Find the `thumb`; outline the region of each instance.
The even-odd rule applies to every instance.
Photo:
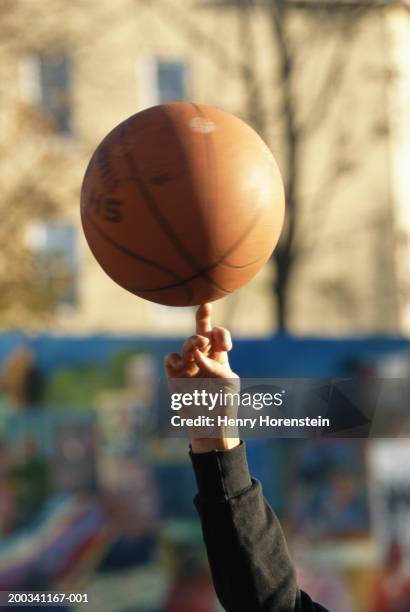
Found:
[[[219,363],[213,359],[210,358],[198,349],[196,349],[193,354],[194,360],[197,365],[204,374],[209,376],[226,378],[226,367],[224,367]]]

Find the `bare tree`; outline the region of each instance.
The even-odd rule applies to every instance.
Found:
[[[285,167],[285,189],[287,208],[287,220],[281,240],[273,255],[276,265],[275,291],[277,300],[277,323],[279,330],[287,329],[288,291],[293,270],[299,255],[299,247],[296,241],[299,212],[300,175],[303,140],[311,134],[318,117],[322,120],[333,102],[342,79],[343,68],[348,60],[343,36],[328,67],[321,90],[316,95],[308,114],[303,124],[298,120],[301,97],[295,94],[295,50],[290,43],[287,26],[292,7],[290,2],[284,1],[272,2],[269,7],[273,41],[278,59],[277,73],[274,77],[278,83],[281,97],[281,115],[284,127]],[[359,12],[357,8],[353,13],[345,13],[341,21],[339,12],[339,29],[345,34],[349,31],[353,34],[353,28],[358,26]],[[323,13],[319,13],[319,18]]]
[[[352,59],[350,50],[364,18],[370,11],[383,9],[386,3],[362,0],[340,0],[336,2],[325,0],[212,0],[197,3],[204,11],[208,7],[237,12],[239,37],[236,53],[226,51],[223,42],[202,28],[171,0],[157,0],[149,5],[149,9],[179,31],[208,56],[221,70],[240,78],[243,83],[245,102],[242,114],[268,142],[272,141],[272,124],[277,125],[276,136],[279,140],[277,147],[281,154],[281,164],[284,176],[287,212],[285,225],[280,242],[273,255],[275,265],[274,292],[276,299],[276,324],[279,331],[289,328],[289,292],[297,264],[317,248],[320,241],[320,228],[324,226],[331,211],[327,203],[343,178],[354,170],[363,152],[358,150],[356,160],[351,160],[340,145],[344,137],[341,126],[333,126],[326,175],[321,177],[320,184],[313,186],[309,207],[316,223],[306,222],[302,215],[303,183],[302,178],[307,146],[333,110],[345,83],[345,74]],[[319,63],[320,81],[307,92],[308,85],[300,85],[306,63],[304,54],[308,55],[311,47],[321,43],[323,27],[334,40],[333,49],[328,58]],[[262,14],[270,29],[270,41],[263,50],[256,39],[254,20]],[[274,58],[267,86],[261,84],[258,64],[261,59],[261,52]],[[302,16],[305,21],[303,32],[292,33],[292,24],[296,15]],[[389,134],[386,129],[384,133],[376,136],[384,138]]]

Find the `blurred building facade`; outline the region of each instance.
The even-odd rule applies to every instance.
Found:
[[[192,309],[168,309],[137,298],[114,284],[97,265],[84,240],[79,219],[79,190],[88,159],[103,136],[124,118],[148,106],[176,99],[191,99],[223,108],[253,123],[264,135],[285,173],[282,112],[278,105],[273,75],[277,69],[270,12],[263,5],[245,13],[232,3],[119,0],[114,5],[107,0],[81,1],[46,0],[40,4],[23,0],[2,3],[0,76],[2,100],[0,178],[3,188],[2,252],[0,256],[1,327],[20,326],[82,333],[102,331],[166,334],[186,333],[192,326]],[[408,104],[410,83],[408,46],[410,19],[400,7],[364,11],[347,19],[344,15],[298,7],[290,15],[288,30],[294,50],[295,89],[302,140],[298,150],[299,162],[297,244],[298,258],[289,291],[289,330],[303,334],[410,333],[409,245],[410,241],[409,179],[407,175],[409,148]],[[275,329],[273,284],[274,268],[267,266],[248,286],[215,306],[218,324],[229,325],[235,332],[254,335],[271,333]]]

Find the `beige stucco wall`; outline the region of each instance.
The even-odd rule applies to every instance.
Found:
[[[246,92],[240,72],[245,57],[237,15],[231,10],[194,9],[191,1],[164,2],[170,9],[160,12],[155,2],[92,0],[86,3],[49,0],[40,4],[21,2],[18,20],[19,40],[0,47],[2,80],[8,85],[1,126],[11,152],[9,159],[0,163],[0,176],[8,185],[18,180],[20,172],[35,172],[38,165],[48,169],[41,178],[43,186],[59,204],[61,217],[79,225],[78,191],[87,161],[101,138],[122,119],[144,107],[149,93],[141,80],[142,68],[151,57],[186,59],[190,66],[190,94],[193,99],[245,116]],[[401,157],[389,131],[390,121],[386,110],[391,88],[389,77],[390,62],[400,61],[386,54],[386,20],[380,13],[372,13],[343,38],[339,36],[336,22],[297,15],[292,20],[292,36],[299,49],[296,67],[298,78],[298,117],[301,122],[316,110],[316,96],[335,56],[342,53],[344,65],[342,86],[335,81],[330,90],[329,112],[319,110],[319,121],[303,138],[298,242],[301,258],[293,279],[290,297],[290,329],[297,333],[340,334],[404,330],[397,300],[397,265],[393,235],[397,216],[392,206],[392,156]],[[76,310],[61,310],[49,321],[49,327],[76,332],[106,331],[183,334],[192,329],[193,317],[192,309],[171,309],[146,302],[117,287],[96,264],[80,232],[80,300]],[[24,94],[18,68],[31,48],[69,48],[72,54],[74,138],[70,143],[40,136],[17,122]],[[270,334],[274,328],[274,302],[271,289],[273,268],[267,266],[247,287],[215,305],[215,320],[238,334]],[[266,14],[259,10],[254,16],[255,71],[262,92],[261,101],[268,122],[267,140],[282,166],[281,127],[277,109],[280,98],[272,82],[275,61]],[[46,165],[51,154],[57,159]]]
[[[388,93],[388,107],[391,127],[390,152],[390,159],[393,190],[393,199],[396,240],[395,249],[396,267],[400,290],[398,295],[399,307],[399,325],[404,334],[410,336],[410,171],[410,22],[410,16],[408,10],[404,7],[396,7],[394,11],[390,11],[386,18],[387,34],[389,38],[389,46],[391,62],[396,66],[396,78]]]

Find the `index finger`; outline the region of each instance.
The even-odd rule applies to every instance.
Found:
[[[197,334],[205,336],[210,333],[212,329],[211,320],[212,306],[209,302],[204,304],[200,305],[196,313],[196,330]]]

